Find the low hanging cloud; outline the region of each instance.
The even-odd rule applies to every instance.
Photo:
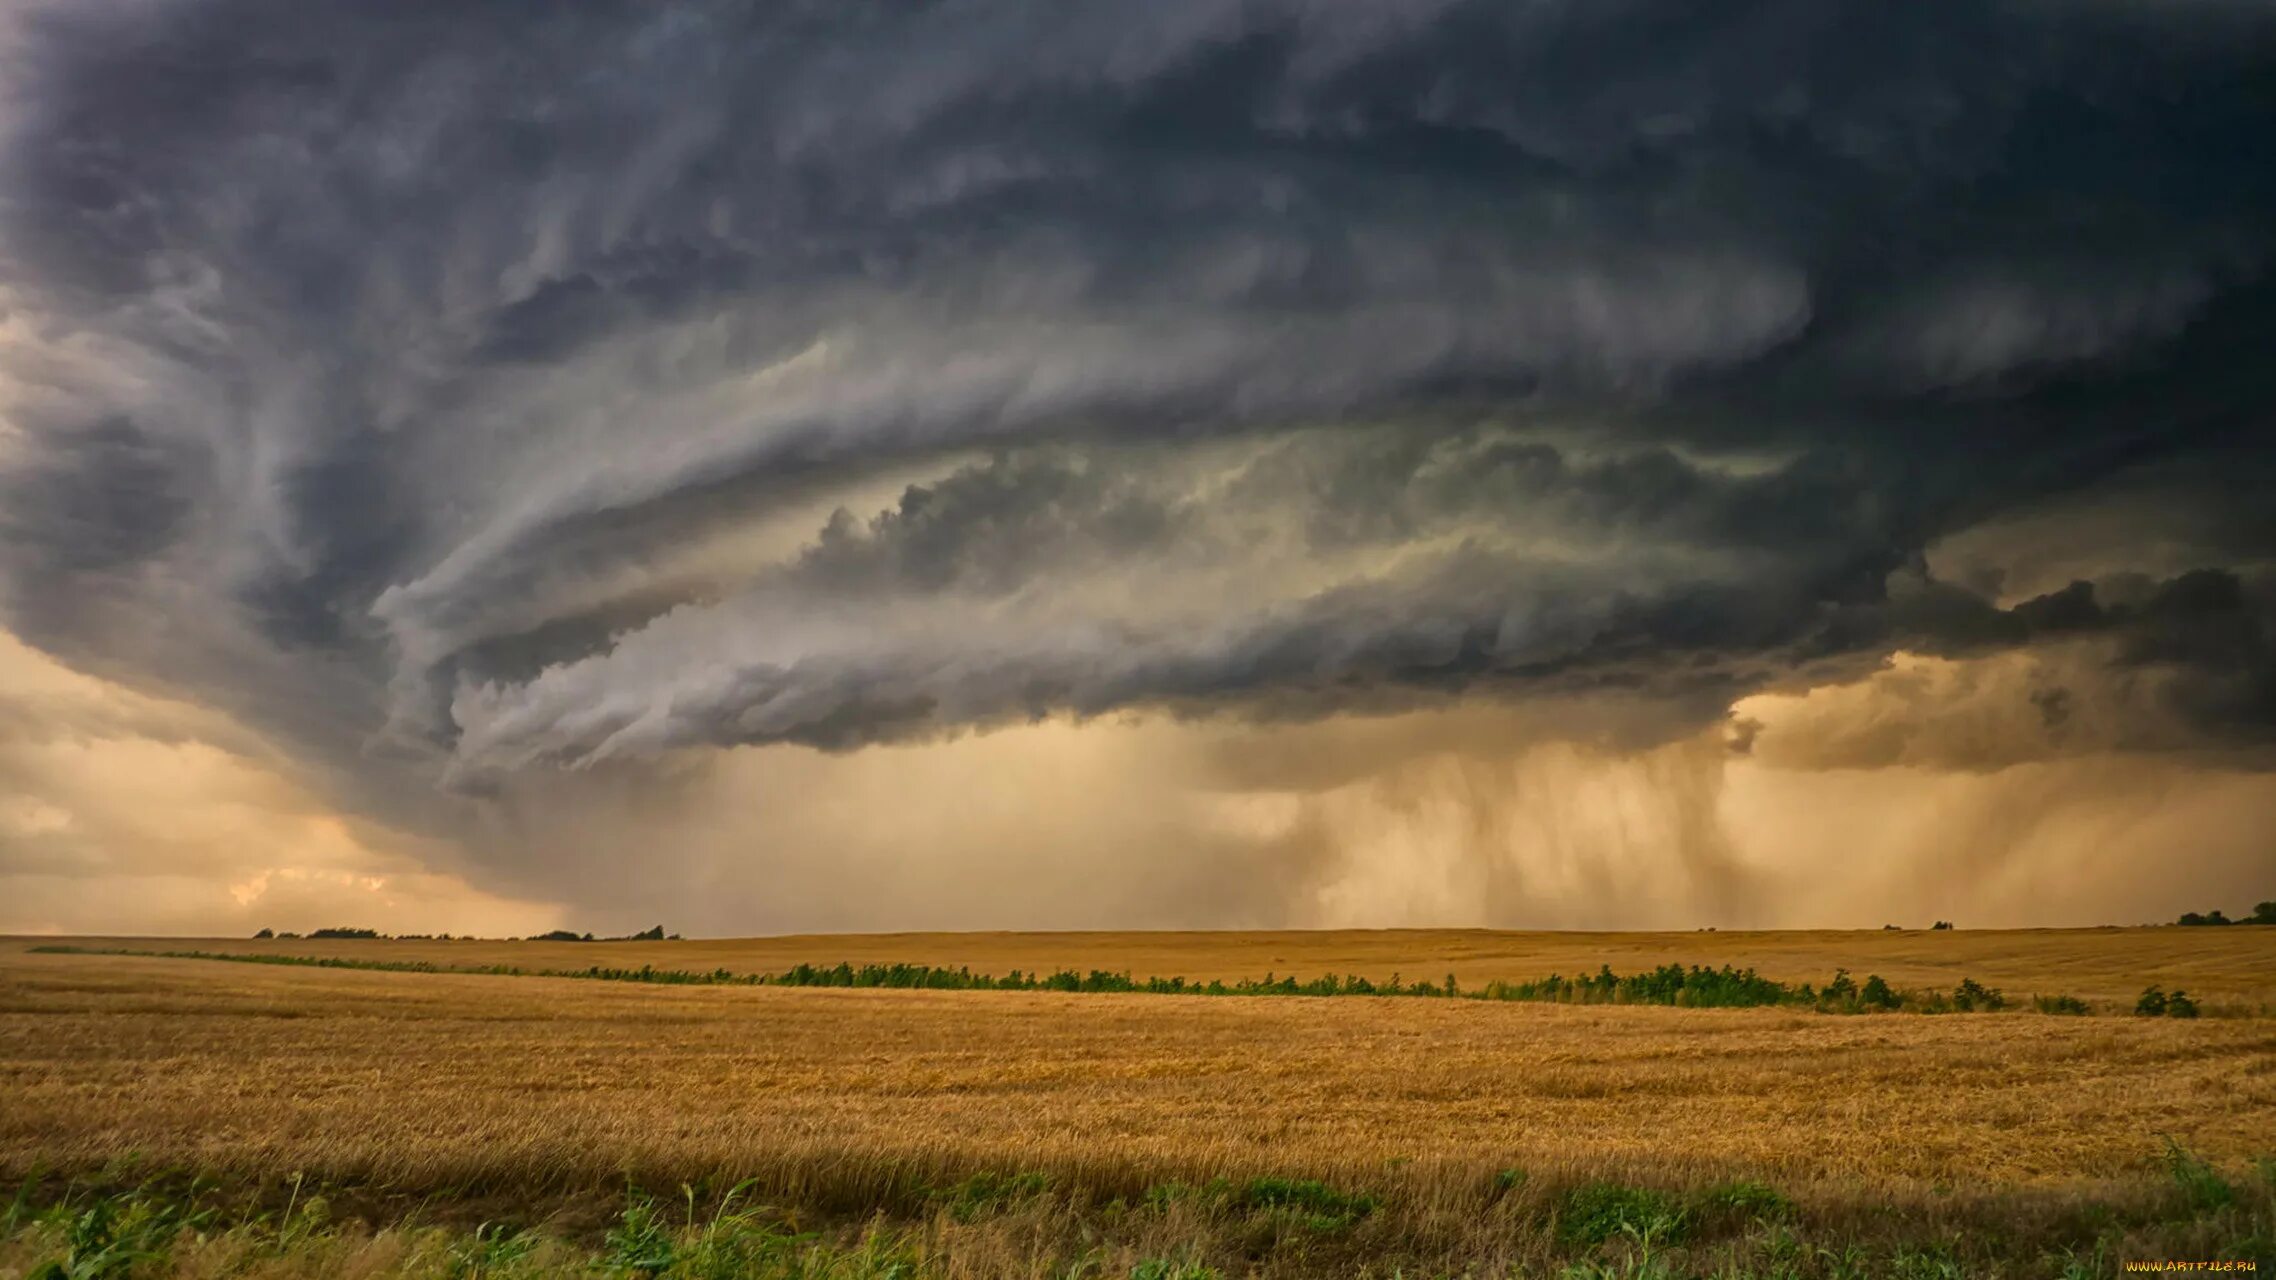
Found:
[[[2276,19],[2258,6],[1994,3],[1963,11],[1786,0],[1699,14],[1663,0],[1573,6],[1444,0],[1387,13],[1300,1],[786,6],[714,0],[576,6],[161,0],[98,6],[33,1],[0,23],[0,628],[70,668],[213,715],[285,756],[327,806],[463,855],[470,873],[535,901],[614,855],[550,831],[542,812],[585,786],[633,813],[743,769],[737,751],[895,752],[1130,718],[1335,740],[1354,716],[1436,726],[1381,775],[1560,749],[1672,782],[1739,740],[1760,768],[1997,770],[2123,752],[2253,773],[2276,737],[2276,525],[2270,525],[2276,173],[2256,163]],[[1704,896],[1745,900],[1744,834],[1681,835]],[[785,798],[750,823],[812,848],[821,828]],[[1347,861],[1284,832],[1261,865],[1308,885],[1296,848]],[[663,843],[725,857],[706,816]],[[53,823],[44,801],[5,808],[5,832]],[[1462,727],[1481,704],[1500,717],[1489,749]],[[1756,728],[1750,697],[1805,701]],[[1148,766],[1136,788],[1195,786]]]

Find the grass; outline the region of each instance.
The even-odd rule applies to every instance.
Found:
[[[105,1192],[70,1191],[41,1206],[22,1194],[0,1227],[0,1274],[44,1280],[125,1280],[129,1277],[338,1276],[514,1280],[561,1276],[605,1280],[912,1280],[1016,1276],[1061,1277],[1398,1276],[1760,1280],[2109,1275],[2113,1258],[2181,1257],[2244,1261],[2265,1250],[2276,1215],[2276,1194],[2247,1187],[2210,1201],[2198,1190],[2207,1172],[2177,1166],[2178,1196],[2091,1208],[2092,1227],[2028,1240],[1942,1215],[1814,1211],[1759,1183],[1681,1191],[1598,1179],[1514,1202],[1456,1197],[1447,1185],[1393,1192],[1388,1201],[1307,1180],[1264,1178],[1149,1196],[1143,1206],[1064,1193],[999,1170],[1000,1185],[1034,1186],[978,1218],[955,1211],[958,1196],[943,1191],[917,1212],[812,1220],[739,1184],[720,1193],[686,1185],[671,1197],[630,1188],[606,1201],[604,1219],[476,1226],[339,1213],[320,1195],[271,1211],[253,1202],[217,1210],[213,1188],[126,1187]]]
[[[1505,1001],[1100,998],[1067,992],[627,983],[0,950],[0,1177],[41,1179],[0,1232],[0,1277],[151,1248],[135,1275],[635,1275],[964,1276],[1795,1276],[2111,1274],[2125,1258],[2253,1256],[2276,1237],[2276,1030],[2263,1018],[1819,1017],[1809,1008]],[[1416,955],[1406,970],[1443,973],[1444,957]]]

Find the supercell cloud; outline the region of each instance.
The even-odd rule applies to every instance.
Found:
[[[1316,766],[1396,791],[1435,761],[1585,749],[1679,810],[1662,834],[1714,909],[1745,913],[1746,832],[1709,833],[1669,769],[1995,773],[2126,754],[2229,788],[2258,785],[2276,745],[2275,280],[2276,13],[2257,5],[2020,1],[1965,7],[1830,3],[718,3],[140,1],[18,5],[0,29],[0,628],[71,670],[221,716],[344,814],[405,833],[479,883],[525,897],[608,902],[623,855],[547,826],[548,809],[607,810],[676,876],[726,864],[813,879],[803,911],[774,904],[751,925],[876,923],[832,905],[830,793],[871,764],[807,765],[798,752],[912,760],[983,734],[1190,732],[1177,766],[1111,769],[1113,790],[1299,806],[1297,817],[1195,818],[1210,854],[1116,849],[1116,861],[1206,857],[1261,878],[1222,910],[1129,899],[1135,923],[1307,922],[1406,835],[1323,855]],[[1594,865],[1571,823],[1506,832],[1480,858]],[[1283,777],[1227,762],[1222,735],[1302,739]],[[813,767],[838,783],[694,787],[691,771]],[[1538,786],[1463,784],[1458,809],[1541,811]],[[1506,884],[1479,923],[1550,923]],[[926,837],[964,859],[950,804]],[[2022,803],[2063,810],[2064,788],[2041,781]]]

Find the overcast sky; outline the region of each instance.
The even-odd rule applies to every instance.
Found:
[[[13,0],[0,15],[0,930],[221,932],[343,924],[422,932],[669,927],[692,935],[867,928],[1411,925],[1663,927],[2131,922],[2276,896],[2276,11],[2239,0],[1993,0],[1966,6],[1820,0],[995,0],[658,3],[602,0]]]

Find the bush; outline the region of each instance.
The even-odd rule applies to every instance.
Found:
[[[253,936],[256,939],[272,939],[275,935],[271,929],[265,927],[258,930]]]
[[[2066,1016],[2086,1016],[2090,1011],[2089,1007],[2083,1000],[2067,995],[2036,997],[2034,1003],[2039,1013]]]
[[[2161,989],[2153,985],[2145,990],[2138,999],[2135,1010],[2137,1016],[2151,1017],[2164,1016],[2167,1011],[2168,999]]]
[[[1965,979],[1953,992],[1952,1003],[1955,1008],[1963,1012],[2000,1010],[2006,1006],[2004,994],[1997,989],[1986,988],[1972,979]]]
[[[2276,901],[2267,901],[2256,904],[2253,914],[2244,922],[2251,924],[2276,925]]]
[[[1628,1232],[1664,1240],[1680,1239],[1689,1224],[1684,1209],[1670,1197],[1655,1190],[1606,1181],[1583,1184],[1567,1192],[1558,1215],[1557,1236],[1567,1247],[1594,1246]]]
[[[1486,988],[1487,997],[1506,1000],[1673,1005],[1688,1007],[1749,1007],[1780,1004],[1809,997],[1806,989],[1798,991],[1749,969],[1689,967],[1670,963],[1649,971],[1622,977],[1603,965],[1596,975],[1571,979],[1555,974],[1537,981],[1516,983],[1494,982]]]
[[[1272,1178],[1251,1179],[1236,1198],[1241,1207],[1252,1209],[1286,1209],[1304,1215],[1310,1225],[1320,1229],[1338,1229],[1350,1226],[1375,1211],[1378,1202],[1372,1195],[1342,1192],[1319,1181]]]
[[[1860,1000],[1867,1007],[1888,1010],[1899,1008],[1901,999],[1883,978],[1876,974],[1869,976],[1860,993]]]
[[[317,929],[308,934],[311,939],[377,939],[383,936],[375,930],[367,928],[330,927]]]
[[[1950,931],[1955,928],[1954,924],[1950,921],[1938,920],[1932,926],[1932,931]]]
[[[2181,990],[2176,990],[2167,997],[2165,1011],[2166,1016],[2174,1018],[2196,1018],[2199,1014],[2198,1006]]]

